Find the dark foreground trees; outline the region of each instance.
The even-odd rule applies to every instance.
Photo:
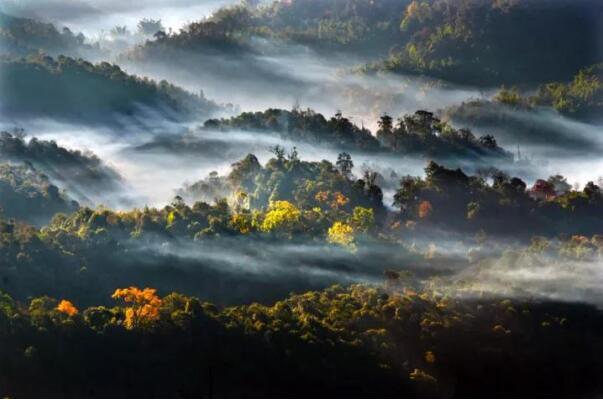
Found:
[[[459,301],[427,288],[410,288],[395,277],[384,287],[357,285],[346,288],[338,287],[291,296],[270,306],[256,304],[222,309],[194,298],[175,293],[157,296],[151,289],[126,288],[116,291],[114,297],[131,299],[122,305],[99,306],[80,310],[68,300],[60,301],[46,297],[33,299],[28,305],[16,302],[6,295],[0,295],[0,367],[0,394],[4,396],[78,396],[82,397],[155,396],[211,397],[248,396],[390,396],[553,395],[594,396],[602,389],[598,379],[603,367],[598,355],[602,349],[602,317],[600,311],[587,306],[553,303],[528,302],[489,298]]]

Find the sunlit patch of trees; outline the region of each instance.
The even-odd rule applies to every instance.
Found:
[[[45,235],[49,238],[63,231],[80,238],[96,238],[100,240],[108,236],[115,239],[144,238],[150,235],[201,239],[205,236],[252,234],[275,234],[293,238],[298,235],[323,238],[327,233],[327,228],[337,221],[345,221],[362,233],[372,232],[377,220],[383,217],[385,212],[379,187],[340,171],[328,161],[316,162],[307,162],[297,159],[273,158],[262,168],[255,156],[249,155],[235,165],[226,179],[229,185],[229,197],[218,200],[212,205],[199,201],[189,207],[178,195],[171,204],[161,209],[134,210],[129,212],[117,212],[104,208],[95,209],[83,208],[69,216],[58,215],[45,229]]]
[[[301,211],[294,205],[287,201],[283,200],[281,201],[277,201],[271,202],[263,219],[260,229],[265,232],[292,231],[295,226],[299,224],[301,217]]]
[[[150,324],[159,319],[160,308],[162,303],[160,298],[156,294],[156,290],[148,288],[142,289],[134,287],[128,287],[130,288],[118,289],[113,293],[112,298],[123,300],[127,305],[124,312],[125,316],[123,323],[126,328],[131,329],[137,328],[146,324]]]
[[[70,301],[66,300],[61,300],[57,306],[56,310],[62,313],[66,314],[70,317],[72,317],[76,315],[79,311]]]
[[[212,173],[207,179],[186,187],[178,193],[185,198],[196,200],[204,194],[221,194],[231,198],[231,203],[239,207],[255,209],[268,207],[271,202],[285,200],[299,208],[307,210],[318,208],[332,215],[351,213],[357,206],[375,209],[375,217],[383,216],[384,210],[382,190],[375,184],[375,178],[369,171],[361,178],[354,177],[352,173],[353,162],[347,153],[341,153],[335,165],[326,160],[319,162],[308,162],[299,159],[296,150],[287,155],[284,148],[277,146],[273,149],[275,156],[262,166],[254,155],[250,154],[243,159],[233,164],[231,172],[224,178]]]
[[[510,177],[503,172],[495,169],[481,170],[479,175],[472,176],[466,175],[461,169],[453,170],[432,162],[425,168],[426,178],[405,176],[400,183],[400,188],[395,195],[395,203],[401,210],[400,219],[438,226],[445,226],[463,231],[484,231],[495,234],[499,233],[517,235],[521,231],[528,236],[537,234],[550,235],[579,233],[588,235],[599,234],[602,221],[599,216],[603,210],[603,192],[599,186],[590,181],[582,190],[573,189],[562,176],[553,176],[546,180],[537,180],[533,187],[528,188],[525,182],[516,177]]]
[[[337,221],[329,228],[328,233],[328,242],[336,244],[355,250],[354,237],[354,229],[349,225],[345,223]]]
[[[603,111],[603,64],[600,64],[582,69],[578,72],[570,82],[566,83],[557,82],[549,83],[540,86],[536,95],[527,99],[530,103],[539,106],[548,106],[553,108],[563,114],[580,118],[590,118],[599,119]]]
[[[400,29],[405,33],[405,40],[400,40],[398,48],[382,63],[370,66],[366,70],[384,70],[397,72],[425,74],[459,82],[484,85],[501,84],[544,83],[548,81],[568,79],[576,70],[600,61],[595,38],[598,24],[595,15],[601,12],[601,4],[595,1],[583,0],[575,2],[486,1],[478,0],[455,2],[444,0],[412,0],[401,17]],[[552,62],[557,68],[541,68]],[[572,26],[570,35],[563,27]],[[569,59],[564,59],[563,54],[573,54]],[[510,59],[515,60],[512,66],[506,63]]]
[[[578,119],[591,120],[598,120],[603,110],[603,65],[599,64],[581,69],[571,80],[565,83],[559,82],[551,82],[540,85],[534,95],[525,95],[517,87],[501,88],[491,100],[495,104],[506,106],[510,109],[517,110],[531,111],[538,107],[552,108],[561,114]],[[450,117],[458,116],[468,120],[472,117],[479,122],[480,110],[485,116],[491,106],[489,101],[481,100],[473,100],[468,103],[453,107],[447,112]]]

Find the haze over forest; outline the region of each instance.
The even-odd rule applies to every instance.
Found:
[[[429,397],[602,396],[603,313],[603,2],[594,0],[175,0],[0,0],[0,397]]]

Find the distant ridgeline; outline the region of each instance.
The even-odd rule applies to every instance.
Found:
[[[26,141],[24,131],[16,130],[12,132],[0,132],[0,162],[25,163],[33,167],[38,171],[48,176],[53,183],[59,184],[80,201],[86,201],[88,195],[114,192],[121,188],[121,177],[117,172],[106,165],[93,153],[85,153],[75,150],[69,150],[58,145],[53,141],[38,140],[35,136]]]
[[[62,54],[67,55],[78,55],[82,56],[94,51],[99,51],[98,47],[85,44],[85,36],[81,33],[75,34],[66,27],[59,31],[53,24],[40,22],[33,19],[16,17],[0,12],[0,55],[24,56],[32,53],[43,52],[55,56]]]
[[[255,8],[250,1],[240,5],[223,7],[207,18],[191,23],[178,32],[168,34],[164,31],[156,33],[154,41],[149,41],[133,50],[128,56],[134,59],[147,60],[152,58],[170,62],[169,56],[175,51],[214,53],[229,53],[234,55],[254,50],[252,39],[256,37],[279,40],[292,44],[305,44],[317,50],[338,50],[373,55],[385,53],[403,37],[398,25],[408,3],[406,0],[382,0],[378,2],[367,2],[363,0],[305,0],[303,1],[273,1]]]
[[[319,51],[338,51],[379,58],[384,60],[359,69],[366,72],[387,71],[397,73],[421,74],[461,83],[486,86],[505,84],[534,84],[567,79],[581,67],[601,62],[599,35],[603,3],[597,0],[558,1],[554,0],[480,0],[458,1],[436,0],[384,0],[380,1],[348,0],[294,0],[273,2],[255,7],[249,2],[244,5],[224,7],[208,18],[192,23],[177,33],[158,32],[152,40],[130,52],[129,57],[136,60],[175,63],[174,54],[199,54],[216,52],[239,55],[243,52],[255,51],[251,38],[277,39],[289,44],[303,44]]]
[[[60,56],[56,59],[41,55],[31,55],[26,58],[16,59],[4,59],[0,61],[0,77],[4,95],[0,101],[0,112],[10,116],[48,116],[61,119],[88,121],[111,124],[119,117],[135,117],[137,113],[147,112],[152,116],[158,114],[167,119],[207,118],[220,109],[218,105],[202,96],[189,93],[180,88],[163,81],[157,83],[149,79],[126,74],[117,66],[105,62],[95,65],[83,60]]]
[[[311,110],[293,110],[269,109],[263,112],[246,112],[228,119],[212,119],[205,122],[204,129],[228,131],[233,130],[246,130],[280,134],[285,139],[302,141],[313,144],[324,144],[339,149],[372,152],[386,152],[404,154],[417,154],[436,159],[453,159],[460,158],[478,161],[482,159],[512,159],[512,155],[497,145],[495,137],[487,136],[477,138],[467,129],[456,130],[427,111],[418,111],[412,115],[405,115],[395,126],[392,118],[386,115],[381,118],[376,137],[367,129],[358,127],[339,113],[329,119]]]

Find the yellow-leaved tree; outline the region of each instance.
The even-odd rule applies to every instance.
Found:
[[[252,231],[253,227],[252,215],[249,213],[236,213],[231,216],[230,224],[234,229],[243,234],[247,234]]]
[[[156,294],[156,289],[146,288],[142,290],[135,287],[128,287],[130,288],[117,289],[111,297],[115,299],[122,299],[128,306],[125,310],[125,314],[124,327],[131,329],[156,321],[159,317],[159,311],[162,301]]]
[[[328,231],[328,237],[327,239],[329,243],[337,244],[347,248],[351,250],[356,250],[356,246],[354,242],[354,229],[349,225],[345,223],[337,221],[331,226]]]
[[[261,230],[265,232],[284,231],[291,231],[299,224],[301,217],[301,211],[294,205],[288,201],[272,201],[261,225]]]
[[[374,227],[375,221],[374,212],[372,208],[355,207],[352,214],[351,219],[351,223],[356,231],[363,233],[370,231]]]

